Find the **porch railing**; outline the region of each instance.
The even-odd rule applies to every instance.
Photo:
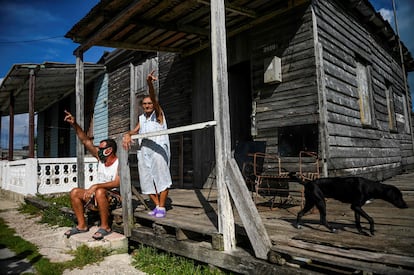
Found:
[[[0,185],[2,189],[7,190],[24,195],[47,194],[69,192],[72,188],[77,187],[77,160],[75,156],[72,158],[34,158],[12,161],[0,161]],[[93,157],[86,157],[84,162],[85,180],[85,187],[88,188],[93,184],[97,174],[97,160]]]

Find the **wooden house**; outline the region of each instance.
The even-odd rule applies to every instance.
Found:
[[[283,168],[289,171],[299,171],[300,151],[314,151],[320,160],[322,176],[355,174],[377,179],[389,178],[414,167],[413,133],[410,113],[412,104],[405,77],[414,67],[412,56],[398,39],[389,24],[377,14],[368,0],[240,0],[188,1],[138,0],[106,1],[102,0],[65,35],[80,45],[75,51],[77,65],[63,66],[58,70],[51,66],[44,77],[53,100],[46,97],[38,122],[45,130],[40,133],[39,147],[44,156],[78,155],[76,167],[83,167],[84,148],[62,120],[62,109],[70,108],[79,122],[97,142],[107,136],[117,138],[135,125],[140,109],[140,100],[146,91],[145,76],[154,69],[159,79],[156,89],[170,128],[173,153],[171,169],[175,187],[188,187],[194,190],[174,188],[169,194],[173,204],[165,219],[150,218],[144,209],[133,209],[130,182],[139,178],[127,167],[136,161],[134,151],[129,152],[129,163],[124,149],[119,150],[121,185],[124,206],[112,213],[122,216],[122,222],[112,226],[133,240],[241,273],[260,273],[309,274],[309,270],[292,270],[285,261],[305,257],[317,263],[327,273],[338,267],[342,270],[383,274],[408,274],[414,270],[410,213],[384,207],[374,202],[379,221],[379,238],[356,237],[353,225],[354,214],[336,203],[334,211],[342,230],[340,238],[322,230],[307,228],[300,232],[292,225],[299,206],[274,213],[254,203],[238,166],[249,153],[263,150],[273,156],[280,156]],[[34,67],[18,66],[10,75],[23,73],[25,77],[18,88],[8,89],[16,78],[8,77],[0,87],[0,101],[10,102],[28,87],[33,93]],[[119,49],[103,56],[96,66],[82,63],[83,53],[93,46],[105,46]],[[411,175],[404,175],[403,183],[398,182],[412,204]],[[56,78],[65,75],[65,84],[57,93],[53,82],[47,81],[49,72]],[[217,189],[198,190],[213,180]],[[77,169],[79,186],[85,177],[83,169]],[[182,126],[191,126],[192,131],[184,131]],[[195,125],[215,126],[206,129]],[[3,114],[8,108],[1,104]]]
[[[297,171],[300,151],[315,151],[320,159],[322,176],[357,174],[376,179],[385,179],[413,167],[413,137],[410,114],[411,100],[405,80],[406,72],[414,69],[411,55],[396,37],[391,27],[374,9],[368,1],[308,0],[252,1],[222,1],[101,1],[67,33],[67,37],[80,44],[74,53],[77,59],[78,75],[82,75],[82,54],[93,46],[105,46],[119,49],[157,53],[151,58],[137,60],[113,71],[109,84],[110,107],[108,111],[109,135],[115,136],[134,126],[138,107],[135,97],[142,92],[143,77],[153,69],[157,70],[159,100],[167,116],[169,128],[214,120],[216,127],[193,132],[178,139],[180,144],[175,163],[184,184],[184,174],[193,188],[202,187],[212,177],[217,184],[218,206],[216,227],[225,252],[234,249],[236,245],[234,217],[230,200],[231,196],[256,257],[262,259],[268,258],[271,242],[251,198],[243,178],[233,156],[243,156],[240,152],[254,152],[257,144],[262,144],[266,153],[280,156],[288,171]],[[122,210],[124,234],[129,237],[132,233],[133,215],[131,205],[131,193],[124,189],[123,194],[125,201]],[[127,183],[131,180],[129,171],[121,170],[121,181]],[[111,98],[111,87],[117,87],[125,94]],[[126,157],[122,149],[119,155],[122,167],[126,166]],[[134,237],[144,241],[142,231]],[[77,114],[82,113],[81,104],[77,104]],[[77,85],[78,94],[82,94],[82,85]],[[122,115],[129,106],[130,113]],[[78,157],[82,156],[78,146]],[[172,249],[179,243],[173,242]]]
[[[388,178],[414,166],[413,134],[411,124],[411,97],[405,82],[405,72],[402,68],[398,39],[389,24],[376,12],[368,1],[287,1],[229,1],[226,7],[229,107],[231,126],[231,148],[235,152],[257,142],[265,142],[265,151],[282,157],[288,170],[297,170],[299,151],[317,151],[321,164],[321,174],[327,176],[355,174],[377,179]],[[108,72],[108,135],[114,136],[134,126],[139,109],[137,98],[145,91],[144,78],[150,69],[156,69],[159,76],[159,99],[166,113],[170,128],[213,119],[212,76],[209,34],[209,4],[201,2],[182,1],[174,2],[156,1],[132,3],[128,1],[113,3],[102,1],[65,35],[80,44],[79,50],[86,50],[95,44],[125,49],[108,55],[109,61]],[[212,172],[215,162],[213,128],[201,131],[172,136],[173,150],[172,172],[181,186],[202,187]],[[401,44],[405,70],[413,71],[413,60],[406,48]],[[143,56],[142,51],[153,52]],[[125,50],[137,50],[135,54]]]
[[[374,10],[368,0],[262,0],[204,1],[125,0],[121,1],[101,1],[67,33],[67,37],[80,44],[76,51],[75,95],[55,108],[69,107],[76,112],[79,124],[85,127],[96,140],[107,135],[116,138],[135,125],[140,108],[139,102],[145,92],[145,76],[154,69],[158,75],[157,90],[159,100],[167,116],[168,126],[172,129],[214,120],[214,127],[190,132],[177,131],[170,135],[173,145],[172,173],[176,187],[201,188],[213,178],[217,184],[213,200],[201,193],[206,190],[170,190],[179,202],[191,210],[176,205],[168,214],[171,218],[153,221],[144,211],[132,213],[130,183],[137,175],[130,175],[124,149],[119,150],[123,202],[122,213],[124,234],[134,240],[241,273],[260,273],[263,269],[289,274],[286,267],[266,266],[262,259],[272,260],[272,252],[307,257],[325,263],[330,268],[332,263],[345,267],[382,274],[413,271],[412,252],[409,215],[385,226],[381,223],[383,229],[394,233],[381,235],[381,244],[372,248],[373,241],[361,238],[345,245],[339,238],[319,232],[314,234],[293,232],[291,211],[283,217],[270,212],[260,213],[251,199],[234,157],[243,159],[250,152],[263,150],[267,153],[280,156],[285,170],[298,171],[299,151],[315,151],[320,159],[322,176],[355,174],[378,179],[388,178],[414,167],[414,153],[410,94],[405,80],[406,72],[414,69],[412,56],[399,41],[389,24]],[[86,77],[82,56],[91,46],[105,46],[119,49],[102,57],[106,72],[102,75],[102,65],[92,81]],[[78,155],[78,168],[82,165],[84,148],[73,135],[65,138],[70,140],[70,154]],[[400,240],[389,257],[386,251],[400,236]],[[192,234],[203,237],[198,243],[191,240]],[[366,249],[349,258],[362,244]],[[248,253],[241,257],[241,243]],[[133,163],[134,152],[130,151],[129,164]],[[164,231],[161,235],[155,232],[159,225]],[[346,239],[354,239],[353,233],[349,231]],[[81,186],[82,169],[77,169]],[[403,185],[411,192],[408,179]],[[351,215],[337,206],[342,215]],[[43,119],[56,119],[45,113]],[[166,237],[173,230],[176,238]],[[212,247],[204,243],[207,235]],[[326,242],[336,247],[329,250]],[[328,250],[332,255],[320,255]],[[137,222],[144,226],[132,227]]]

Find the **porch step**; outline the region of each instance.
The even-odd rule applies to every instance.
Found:
[[[84,245],[92,248],[95,247],[101,247],[107,250],[112,254],[120,254],[128,252],[128,239],[123,235],[114,231],[110,234],[104,237],[104,239],[98,241],[92,238],[93,234],[100,228],[96,226],[94,226],[89,229],[89,231],[87,232],[74,235],[69,238],[63,237],[66,246],[72,250],[76,250],[79,246]]]
[[[176,206],[173,207],[167,211],[167,216],[163,218],[158,218],[148,215],[148,210],[145,210],[143,207],[139,206],[134,210],[135,226],[136,232],[140,231],[136,228],[152,231],[155,235],[169,235],[179,241],[190,240],[194,242],[205,242],[210,243],[213,249],[218,250],[223,250],[222,234],[219,233],[214,222],[217,219],[214,211],[208,211],[195,207],[189,209],[184,207]],[[115,219],[119,219],[122,220],[122,209],[117,209],[111,212],[113,213]],[[112,226],[116,231],[121,232],[123,228],[119,225]]]

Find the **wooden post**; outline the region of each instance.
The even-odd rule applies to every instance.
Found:
[[[313,32],[315,53],[316,71],[317,76],[318,96],[319,120],[320,146],[320,158],[322,162],[322,175],[328,178],[329,141],[328,120],[326,89],[325,76],[324,72],[323,59],[323,48],[321,44],[318,40],[318,30],[317,21],[314,9],[311,5],[312,10]]]
[[[35,87],[36,77],[34,69],[30,69],[29,82],[29,148],[28,157],[30,158],[34,158],[34,107],[35,101],[34,103],[35,93]]]
[[[245,229],[257,258],[268,259],[268,253],[271,248],[271,242],[260,216],[250,194],[246,184],[235,159],[231,157],[227,164],[227,174],[230,179],[231,177],[231,183],[228,187],[233,200]]]
[[[14,111],[15,99],[12,91],[10,94],[9,114],[9,141],[8,156],[8,160],[11,161],[13,160],[13,156],[14,138]]]
[[[79,126],[84,130],[84,72],[83,53],[77,50],[76,55],[76,81],[75,85],[76,93],[76,119]],[[77,161],[77,170],[78,188],[85,188],[85,178],[84,157],[85,153],[84,152],[84,146],[81,141],[77,139],[76,147]]]
[[[252,246],[255,252],[256,257],[263,259],[267,259],[271,244],[270,239],[260,217],[256,207],[251,198],[243,177],[234,159],[231,154],[231,141],[227,69],[226,41],[224,4],[223,0],[211,1],[211,33],[213,88],[214,116],[217,123],[215,130],[216,162],[216,177],[218,192],[219,232],[223,234],[223,240],[224,250],[227,251],[235,247],[235,240],[234,219],[230,201],[229,190],[231,194],[234,202],[247,233]]]
[[[214,109],[214,117],[217,124],[215,129],[216,165],[216,178],[218,193],[218,226],[219,231],[223,236],[224,251],[228,251],[234,249],[236,245],[235,236],[235,231],[234,218],[230,198],[225,181],[229,180],[225,173],[227,162],[231,155],[230,123],[229,110],[228,87],[227,66],[226,43],[225,16],[225,11],[224,0],[219,0],[215,1],[211,1],[211,34],[212,66],[213,95]]]
[[[124,230],[124,234],[126,237],[130,237],[134,223],[132,200],[131,181],[130,174],[130,170],[128,158],[128,150],[125,150],[122,145],[122,136],[121,134],[117,141],[118,152],[119,166],[120,185],[120,189],[122,198],[122,213]]]

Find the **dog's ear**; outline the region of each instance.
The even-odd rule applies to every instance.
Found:
[[[289,172],[288,174],[289,178],[297,180],[298,179],[297,174],[296,172]]]
[[[289,178],[299,183],[303,184],[304,182],[302,178],[298,177],[297,172],[289,172],[288,174]]]

